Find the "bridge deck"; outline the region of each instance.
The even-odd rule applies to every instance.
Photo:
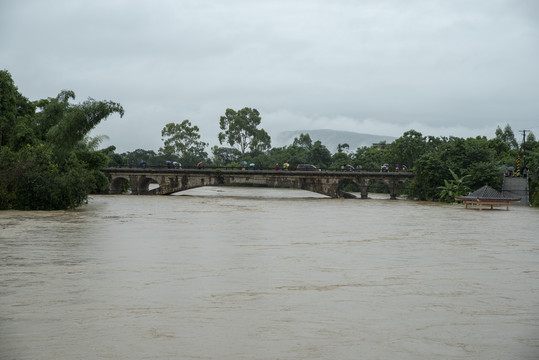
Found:
[[[268,170],[229,170],[217,168],[213,169],[180,169],[158,168],[109,168],[101,170],[107,173],[121,173],[142,174],[146,173],[151,174],[212,174],[218,173],[234,175],[233,174],[239,175],[252,174],[267,175],[271,174],[278,175],[285,175],[312,176],[368,176],[389,177],[401,177],[401,176],[413,178],[413,173],[409,172],[372,172],[364,171],[360,172],[354,171],[334,171],[330,170],[314,171],[283,170],[277,171],[272,169]]]
[[[366,199],[368,186],[375,182],[384,182],[389,187],[391,198],[396,198],[396,193],[398,186],[408,180],[413,178],[413,174],[406,172],[357,172],[335,171],[295,171],[253,170],[196,169],[141,168],[109,168],[103,170],[111,182],[108,193],[120,193],[126,181],[130,184],[132,194],[159,194],[163,195],[207,185],[231,185],[254,184],[278,187],[285,187],[303,189],[334,197],[355,197],[341,190],[347,183],[356,183],[361,189],[361,197]],[[151,182],[158,182],[159,188],[150,191],[148,187]]]

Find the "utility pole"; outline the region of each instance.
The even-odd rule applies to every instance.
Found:
[[[521,144],[519,152],[519,156],[522,155],[522,159],[523,161],[522,168],[524,169],[526,167],[525,154],[523,154],[523,146],[525,145],[526,137],[526,131],[530,132],[532,130],[519,130],[523,135],[523,140]]]
[[[519,130],[519,133],[520,131],[523,135],[523,140],[521,146],[522,147],[525,142],[526,136],[526,131],[530,132],[532,130]]]

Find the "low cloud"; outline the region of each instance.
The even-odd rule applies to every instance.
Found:
[[[10,71],[20,91],[32,100],[54,96],[63,89],[75,90],[79,102],[89,97],[117,101],[125,107],[124,119],[112,118],[100,124],[93,133],[107,134],[120,151],[148,148],[156,150],[161,146],[160,131],[166,123],[188,119],[200,127],[202,137],[211,144],[217,144],[218,120],[227,108],[256,107],[262,114],[262,126],[272,134],[287,130],[332,129],[398,137],[411,128],[432,136],[491,136],[497,126],[511,125],[514,131],[525,129],[539,133],[536,116],[539,112],[539,74],[536,69],[539,58],[539,24],[533,15],[539,12],[535,1],[488,0],[443,2],[416,0],[404,2],[395,0],[376,1],[320,0],[287,2],[234,0],[228,1],[103,1],[4,1],[0,7],[0,57],[4,68]]]

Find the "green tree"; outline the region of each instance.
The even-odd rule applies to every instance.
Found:
[[[334,154],[333,154],[331,163],[330,168],[339,169],[343,166],[344,166],[351,163],[351,161],[350,157],[347,153],[340,151],[339,151]]]
[[[347,152],[349,149],[349,144],[347,143],[340,144],[340,142],[337,147],[337,152],[340,153]]]
[[[204,150],[208,144],[200,140],[199,129],[196,125],[193,126],[189,120],[184,120],[181,124],[173,123],[167,123],[160,134],[164,137],[164,147],[159,149],[160,153],[168,155],[174,154],[184,159],[188,157],[194,157],[203,160],[207,158],[207,154]]]
[[[314,165],[320,168],[328,168],[331,163],[331,152],[319,141],[313,142],[308,134],[301,134],[298,139],[296,137],[291,145],[278,148],[272,148],[269,152],[268,157],[269,163],[272,167],[276,164],[282,164],[288,161],[291,169],[295,169],[297,165],[306,163]]]
[[[529,168],[528,163],[528,159],[533,151],[537,144],[537,141],[535,140],[535,136],[533,132],[529,132],[525,138],[521,144],[520,150],[521,160],[521,166],[522,170],[525,167]]]
[[[135,166],[139,166],[143,161],[146,162],[147,166],[164,166],[167,160],[172,161],[180,161],[180,158],[174,155],[157,154],[154,150],[137,149],[130,152],[125,152],[120,155],[122,160],[115,165],[126,165],[131,167]]]
[[[476,189],[486,185],[488,185],[501,191],[501,172],[496,158],[495,151],[490,148],[489,149],[487,137],[477,137],[475,138],[467,138],[464,142],[464,153],[461,171],[462,175],[471,175],[468,182],[471,189]]]
[[[387,157],[386,160],[389,164],[396,164],[405,165],[410,169],[412,169],[416,160],[424,154],[428,150],[426,139],[421,133],[414,130],[407,131],[400,137],[390,144],[389,144],[385,153]]]
[[[238,145],[241,153],[243,156],[248,150],[253,151],[257,150],[264,151],[268,150],[271,146],[271,138],[264,129],[257,128],[261,122],[261,118],[258,110],[246,107],[238,111],[226,108],[225,115],[220,117],[220,129],[223,131],[219,133],[218,138],[221,145],[225,141],[231,146]]]
[[[87,135],[79,143],[82,148],[93,151],[97,151],[99,146],[101,145],[103,141],[111,139],[106,135],[99,135],[92,137],[91,137]]]
[[[306,134],[301,133],[299,137],[298,138],[294,138],[293,143],[292,145],[305,148],[305,149],[310,150],[312,147],[312,140],[309,134],[308,133]]]
[[[508,123],[502,132],[501,128],[498,126],[495,132],[496,137],[500,139],[504,142],[508,144],[512,149],[518,149],[518,145],[511,127]]]
[[[9,72],[3,69],[0,73],[0,146],[9,146],[11,150],[17,150],[23,147],[28,143],[32,143],[36,141],[32,126],[32,117],[35,112],[35,106],[27,98],[20,94]]]
[[[421,156],[414,164],[414,183],[412,189],[412,196],[424,200],[435,199],[439,197],[438,193],[441,187],[445,185],[444,180],[453,178],[449,169],[454,169],[454,173],[461,177],[469,175],[466,179],[466,184],[473,189],[486,185],[499,189],[501,184],[499,165],[496,160],[495,151],[490,147],[487,139],[483,137],[463,139],[454,137],[446,139],[435,149],[431,149]]]
[[[102,190],[107,184],[106,176],[99,170],[109,162],[105,154],[93,150],[82,140],[98,123],[113,113],[123,114],[123,109],[119,104],[109,101],[96,101],[91,99],[79,104],[72,104],[68,101],[75,98],[73,91],[63,91],[55,98],[50,98],[31,103],[18,92],[8,71],[0,71],[0,138],[0,209],[64,209],[77,207],[85,201],[89,193]]]
[[[56,98],[39,101],[37,107],[43,110],[37,114],[37,121],[38,133],[43,136],[43,140],[54,145],[58,154],[65,155],[80,141],[98,124],[112,114],[117,113],[123,117],[124,111],[120,104],[110,101],[97,101],[91,98],[79,104],[74,105],[69,103],[69,99],[75,99],[75,94],[71,91],[63,90]]]
[[[223,166],[234,163],[239,161],[241,154],[239,150],[235,148],[223,147],[214,146],[212,149],[213,157],[214,155],[213,161],[216,166]]]
[[[471,190],[465,183],[466,179],[472,175],[467,175],[460,177],[453,171],[450,168],[449,170],[452,176],[452,180],[444,180],[444,186],[437,187],[442,190],[439,194],[439,198],[441,201],[450,202],[454,201],[455,196],[460,196],[465,195]]]
[[[500,159],[500,165],[503,165],[505,162],[505,157],[507,157],[508,156],[511,149],[510,145],[502,140],[502,139],[498,137],[494,137],[496,138],[489,139],[487,144],[489,148],[493,150],[495,153],[497,158]]]
[[[327,147],[323,145],[321,141],[317,140],[313,144],[309,152],[307,162],[316,166],[319,168],[326,169],[330,167],[332,159],[331,153]]]
[[[530,192],[530,198],[532,206],[539,206],[539,177],[537,176],[539,173],[539,143],[536,143],[534,147],[528,153],[526,165],[529,170],[529,177],[531,177],[531,180],[529,184]]]
[[[120,167],[128,164],[122,156],[121,154],[116,153],[116,146],[112,145],[111,145],[106,148],[102,149],[99,150],[99,152],[105,155],[109,160],[107,164],[108,167]]]
[[[526,139],[526,143],[535,144],[537,143],[537,141],[533,132],[529,132],[529,133]]]
[[[280,148],[275,148],[270,150],[268,158],[270,167],[278,163],[282,165],[285,162],[289,163],[291,168],[294,169],[298,164],[309,163],[314,163],[311,157],[311,153],[313,149],[313,144],[309,134],[300,134],[300,136],[294,139],[291,145]]]
[[[286,158],[282,158],[283,162],[288,162],[291,166],[295,168],[298,164],[309,163],[309,150],[304,147],[291,145],[286,148],[285,153]]]
[[[383,161],[384,154],[385,148],[376,146],[372,146],[368,147],[364,145],[363,147],[357,148],[356,152],[352,155],[352,159],[354,166],[361,165],[363,170],[372,171],[378,171]]]

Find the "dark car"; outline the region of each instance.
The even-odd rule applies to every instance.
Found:
[[[321,169],[319,169],[315,166],[310,164],[298,164],[296,170],[299,171],[321,171]]]

